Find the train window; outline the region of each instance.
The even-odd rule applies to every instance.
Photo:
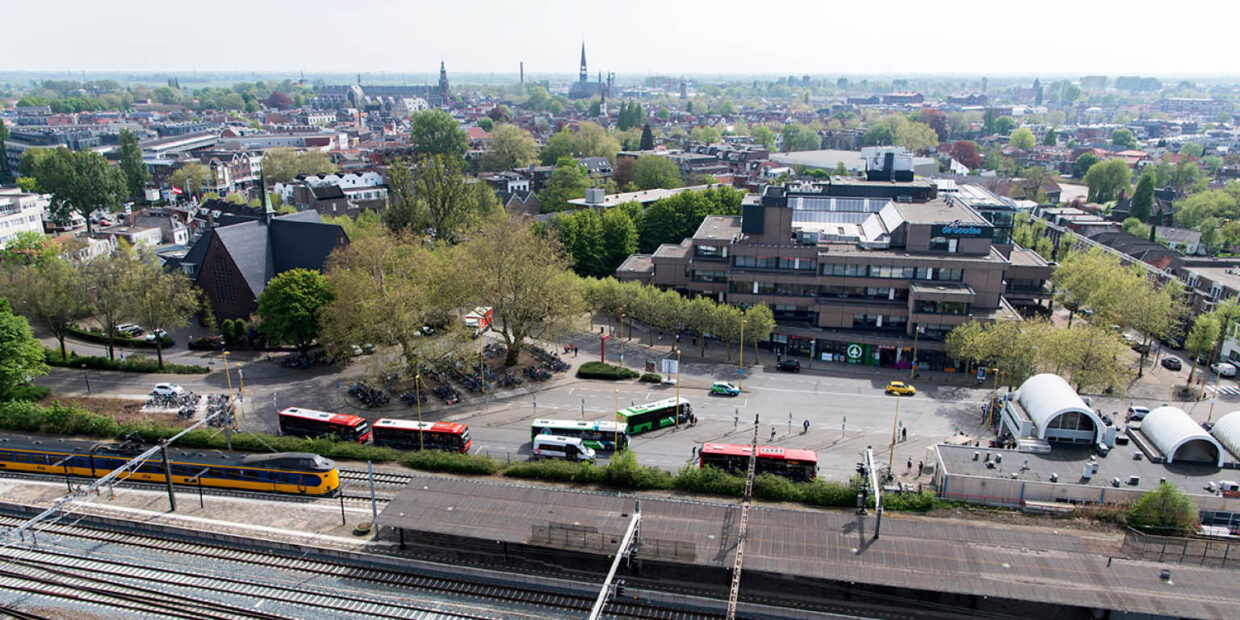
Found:
[[[31,462],[31,458],[29,453],[23,453],[19,452],[14,454],[13,460],[16,462]]]
[[[13,453],[4,451],[0,451],[0,461],[13,461]]]
[[[309,487],[318,487],[321,483],[320,477],[316,475],[303,474],[299,477],[301,477],[301,485]]]

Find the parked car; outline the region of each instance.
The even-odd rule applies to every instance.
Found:
[[[161,329],[157,329],[147,334],[144,337],[145,340],[149,342],[154,342],[157,338],[162,339],[167,336],[167,332]]]
[[[152,394],[158,396],[171,396],[184,394],[185,389],[176,384],[168,383],[160,383],[155,385],[152,391]]]
[[[1164,357],[1161,362],[1161,365],[1168,370],[1177,371],[1182,370],[1182,363],[1178,358],[1170,357]]]
[[[1178,350],[1183,348],[1183,343],[1180,339],[1176,338],[1164,338],[1159,340],[1165,347],[1171,349]]]
[[[905,383],[900,381],[890,381],[885,388],[885,394],[906,395],[912,396],[916,394],[916,390],[914,386]]]
[[[1237,367],[1231,364],[1224,362],[1221,362],[1210,365],[1210,370],[1222,377],[1235,377],[1237,374]]]
[[[799,360],[793,359],[786,359],[777,363],[777,370],[787,372],[799,373],[800,367]]]
[[[144,331],[140,326],[133,324],[120,324],[115,327],[115,331],[119,334],[131,337],[135,337],[141,335]]]
[[[1141,421],[1151,410],[1147,407],[1130,405],[1127,411],[1125,419],[1127,421]]]
[[[740,392],[739,388],[735,385],[725,381],[718,381],[713,383],[710,389],[710,394],[718,394],[728,396],[737,396]]]

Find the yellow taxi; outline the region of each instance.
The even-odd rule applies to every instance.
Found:
[[[887,394],[904,395],[912,396],[916,394],[916,390],[914,386],[905,383],[900,381],[891,381],[886,386],[885,391]]]

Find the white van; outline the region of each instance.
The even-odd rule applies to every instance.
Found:
[[[572,461],[594,461],[596,452],[591,448],[584,445],[581,438],[540,434],[534,438],[531,451],[534,459],[545,458],[554,458]]]

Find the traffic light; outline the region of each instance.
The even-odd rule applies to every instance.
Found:
[[[867,469],[864,463],[858,462],[856,465],[856,471],[859,475],[863,477],[867,476]]]
[[[621,580],[616,582],[615,589],[615,597],[618,599],[623,598],[624,594],[624,582],[625,581]]]

